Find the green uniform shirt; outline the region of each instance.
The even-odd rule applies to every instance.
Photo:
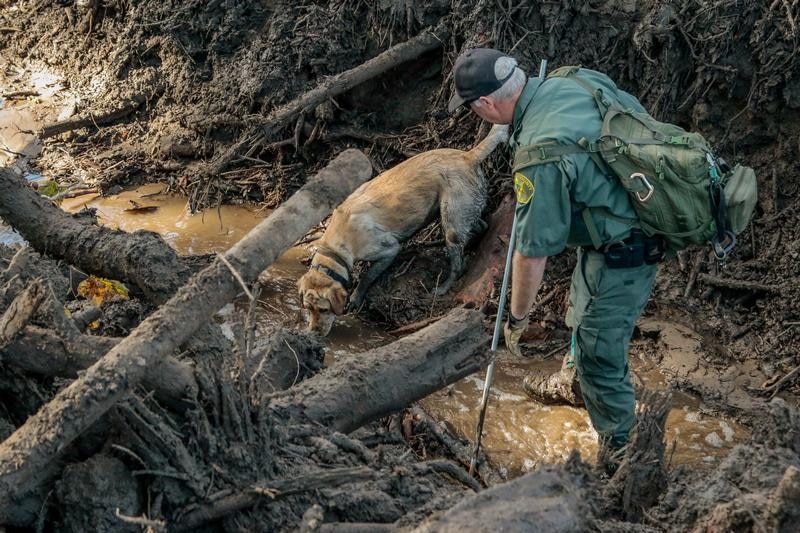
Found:
[[[606,208],[611,214],[628,219],[637,218],[627,193],[614,175],[608,175],[594,163],[587,153],[562,156],[558,161],[517,169],[514,173],[514,186],[518,201],[516,209],[517,222],[516,249],[523,255],[529,257],[543,257],[557,254],[567,246],[590,246],[592,242],[582,215],[584,206]],[[592,96],[576,82],[567,78],[553,77],[543,82],[538,78],[529,79],[515,107],[510,144],[512,150],[545,142],[571,145],[583,138],[593,142],[600,135],[602,124],[600,112]],[[606,75],[586,69],[581,69],[582,75],[611,94],[615,94],[622,105],[640,111],[645,111],[640,103],[631,95],[617,88]],[[630,234],[630,226],[595,214],[592,218],[604,244],[625,239]]]

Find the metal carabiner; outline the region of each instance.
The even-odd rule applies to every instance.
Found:
[[[716,235],[712,241],[712,247],[717,260],[724,262],[737,243],[736,235],[730,230],[725,231],[725,241],[720,242]]]
[[[644,174],[637,172],[630,174],[630,180],[638,179],[645,185],[648,190],[643,198],[638,190],[635,194],[637,200],[641,203],[645,203],[651,198],[654,193],[654,189],[653,185],[649,182]]]

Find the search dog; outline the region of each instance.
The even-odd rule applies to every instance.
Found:
[[[392,263],[400,251],[402,243],[427,224],[439,213],[450,264],[449,278],[434,291],[438,295],[446,293],[463,271],[463,250],[471,235],[482,232],[487,225],[479,218],[486,204],[487,182],[480,164],[500,144],[508,140],[508,126],[498,125],[492,128],[486,138],[469,151],[454,149],[436,149],[421,153],[382,173],[353,192],[333,213],[328,226],[318,243],[308,271],[297,282],[302,304],[310,316],[308,329],[324,336],[328,334],[337,316],[345,312],[352,282],[351,273],[356,260],[365,260],[373,263],[363,275],[349,299],[350,308],[359,308],[369,288]]]

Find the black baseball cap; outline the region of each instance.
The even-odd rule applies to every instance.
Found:
[[[514,68],[503,78],[498,78],[495,66],[498,59],[511,57],[497,50],[488,48],[475,48],[464,51],[457,59],[454,66],[455,92],[448,104],[448,111],[451,113],[461,105],[470,103],[483,96],[489,95],[501,87],[513,74]]]

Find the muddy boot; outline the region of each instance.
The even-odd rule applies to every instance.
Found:
[[[596,465],[598,473],[602,476],[609,478],[613,477],[619,468],[621,464],[626,451],[626,446],[619,448],[614,447],[601,436],[598,443],[598,451],[596,459],[597,463]]]
[[[570,364],[569,355],[564,360],[561,370],[554,373],[534,372],[525,377],[523,381],[523,389],[533,399],[544,404],[565,404],[579,407],[584,405],[574,366]]]

